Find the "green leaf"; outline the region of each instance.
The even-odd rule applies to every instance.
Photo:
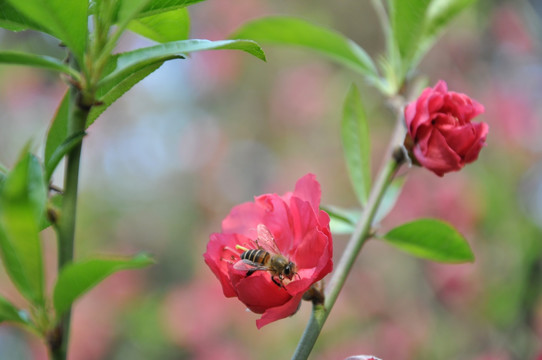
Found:
[[[140,268],[153,264],[154,262],[151,258],[144,254],[140,254],[132,258],[96,258],[68,265],[61,271],[57,280],[54,290],[53,301],[57,316],[61,316],[64,312],[68,310],[74,301],[99,283],[108,276],[120,270]]]
[[[379,81],[377,70],[373,62],[364,49],[351,40],[339,33],[297,18],[289,17],[276,16],[274,17],[267,17],[246,23],[232,35],[229,37],[236,39],[250,39],[262,43],[266,43],[282,45],[293,45],[308,48],[326,56],[333,60],[354,70],[366,76],[374,82]]]
[[[49,197],[47,202],[46,209],[47,216],[44,216],[41,221],[39,226],[39,230],[41,231],[47,228],[52,225],[50,221],[50,217],[54,217],[58,222],[58,218],[61,211],[63,200],[63,194],[58,193]]]
[[[178,9],[187,7],[196,3],[203,1],[204,0],[153,0],[147,4],[139,14],[140,17],[145,17],[158,14],[163,12],[167,12]]]
[[[405,177],[401,177],[399,178],[395,178],[390,184],[386,190],[381,201],[374,218],[373,224],[377,224],[388,215],[391,210],[393,209],[398,198],[401,193],[402,188],[405,182]]]
[[[416,58],[422,58],[429,49],[443,29],[464,10],[477,1],[475,0],[433,0],[428,8],[426,20],[423,32],[422,40],[417,53]]]
[[[474,256],[466,239],[451,225],[442,221],[434,219],[422,219],[407,223],[393,229],[382,238],[387,242],[402,250],[415,256],[439,262],[450,263],[457,263],[470,262],[474,261]]]
[[[187,40],[189,36],[190,24],[189,12],[184,7],[173,11],[165,12],[133,20],[128,24],[128,29],[143,36],[160,43],[171,41]]]
[[[123,0],[119,2],[119,6],[117,7],[113,17],[114,22],[117,23],[123,21],[126,17],[130,17],[130,21],[133,17],[142,18],[151,16],[166,12],[172,11],[190,6],[204,0],[152,0],[150,1],[144,0],[145,4],[137,0],[127,0],[129,1]],[[132,15],[127,13],[130,9],[134,9],[134,5],[138,5],[139,9]]]
[[[116,84],[110,83],[108,87],[102,86],[96,94],[102,104],[93,106],[87,119],[86,128],[87,128],[113,103],[136,84],[161,66],[163,63],[156,63],[145,67],[133,73],[126,73],[126,77],[116,79],[120,82]],[[59,106],[53,119],[48,133],[45,150],[45,164],[50,163],[52,155],[56,152],[63,142],[67,141],[67,123],[69,112],[69,92],[67,92]],[[116,68],[117,56],[113,56],[110,60],[111,65],[108,67]]]
[[[170,42],[119,54],[116,60],[116,69],[99,82],[98,86],[107,88],[117,84],[131,74],[153,64],[161,63],[168,60],[183,58],[188,53],[206,50],[233,49],[247,52],[265,61],[265,56],[261,48],[255,42],[247,40],[226,40],[220,41],[198,40],[185,40],[181,41]]]
[[[117,23],[121,31],[123,31],[130,21],[142,15],[140,15],[143,9],[151,0],[122,0],[118,2],[117,10],[118,8],[117,16],[114,22]]]
[[[68,127],[69,105],[70,101],[69,96],[69,89],[65,94],[61,102],[58,107],[48,132],[45,149],[44,162],[46,164],[50,163],[52,155],[56,152],[58,147],[66,140],[68,132]]]
[[[354,232],[357,223],[361,215],[361,210],[357,209],[352,210],[340,208],[341,207],[326,205],[328,206],[320,206],[321,210],[324,210],[330,217],[330,229],[333,234],[350,234]]]
[[[26,152],[15,166],[5,181],[0,194],[0,251],[4,265],[9,276],[22,295],[35,305],[42,305],[44,301],[44,287],[43,264],[41,245],[39,235],[39,226],[43,217],[47,193],[43,176],[42,168],[36,157]]]
[[[405,69],[410,68],[409,63],[418,49],[420,39],[423,33],[427,10],[430,4],[431,0],[411,0],[407,1],[401,0],[388,0],[390,7],[390,13],[393,38],[396,44]]]
[[[18,65],[31,66],[61,72],[69,75],[79,80],[79,74],[61,61],[55,58],[51,57],[13,51],[0,51],[0,63]]]
[[[82,61],[86,46],[87,38],[87,23],[88,0],[23,0],[9,0],[10,4],[23,15],[49,31],[46,31],[64,42],[73,52],[80,61]]]
[[[59,163],[66,154],[70,151],[77,145],[81,143],[83,138],[87,134],[84,132],[74,134],[69,137],[56,148],[54,152],[50,156],[45,166],[45,178],[47,183],[48,183],[54,171]]]
[[[132,73],[127,73],[126,77],[116,79],[119,81],[114,87],[109,87],[103,86],[98,92],[98,96],[102,105],[93,106],[88,116],[86,126],[87,128],[113,103],[136,84],[160,67],[164,63],[160,62],[158,63],[152,64],[142,68],[139,70]],[[116,62],[115,56],[112,61]]]
[[[10,322],[19,323],[27,325],[29,320],[23,316],[24,313],[18,309],[6,299],[0,295],[0,324],[3,322]]]
[[[4,28],[11,31],[20,31],[30,29],[41,31],[47,31],[25,16],[17,10],[10,4],[8,0],[0,0],[0,27]]]
[[[7,174],[9,171],[4,165],[0,163],[0,173]]]
[[[349,175],[356,194],[361,204],[365,205],[367,201],[371,186],[370,159],[370,140],[368,126],[363,104],[361,100],[359,92],[356,86],[352,84],[345,101],[343,109],[343,115],[341,127],[341,134],[344,153]]]

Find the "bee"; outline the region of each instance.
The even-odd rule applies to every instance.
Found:
[[[245,271],[247,277],[258,271],[268,271],[271,275],[272,281],[278,286],[284,288],[283,281],[286,278],[290,280],[297,274],[297,265],[284,256],[283,256],[277,246],[274,238],[272,234],[266,226],[262,224],[258,224],[257,229],[257,238],[255,242],[258,248],[250,249],[236,244],[237,249],[244,250],[240,256],[240,260],[234,264],[234,268],[238,270]]]

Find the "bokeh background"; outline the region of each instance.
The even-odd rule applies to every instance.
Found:
[[[257,315],[248,312],[237,300],[224,298],[219,284],[201,259],[210,233],[220,231],[220,222],[233,206],[266,192],[283,193],[292,189],[297,179],[308,172],[315,173],[322,186],[322,203],[354,208],[356,203],[343,160],[339,128],[342,103],[352,80],[360,86],[369,117],[375,170],[389,135],[393,119],[382,98],[355,74],[308,51],[266,46],[267,64],[241,52],[221,51],[194,54],[190,59],[167,63],[119,100],[90,127],[83,148],[76,248],[77,259],[97,254],[134,254],[141,251],[152,253],[158,263],[145,270],[121,272],[109,278],[76,303],[70,352],[72,359],[289,359],[311,313],[307,302],[295,316],[256,330]],[[443,78],[452,90],[467,93],[487,107],[481,119],[491,125],[488,141],[477,162],[441,179],[419,167],[408,170],[406,184],[395,209],[381,226],[383,230],[422,216],[440,217],[454,224],[468,239],[477,257],[474,264],[441,265],[415,259],[379,242],[371,240],[363,250],[326,325],[310,359],[341,359],[354,354],[372,354],[386,360],[428,359],[521,360],[542,359],[542,76],[540,2],[483,0],[456,19],[419,67],[431,85]],[[208,0],[190,7],[193,38],[224,39],[246,20],[270,14],[295,15],[338,30],[360,44],[375,58],[383,49],[383,37],[369,1],[281,0]],[[0,162],[10,168],[27,141],[41,155],[47,128],[66,87],[54,74],[28,68],[0,66]],[[5,323],[0,328],[0,359],[46,359],[46,349],[39,339]],[[0,30],[0,47],[61,56],[56,42],[31,32],[15,34]],[[56,247],[52,229],[43,232],[50,289],[55,277]],[[1,270],[0,293],[22,306],[26,306]],[[129,33],[121,40],[124,51],[150,43]],[[347,241],[347,236],[334,236],[336,258]],[[54,175],[55,184],[62,184],[62,169]]]

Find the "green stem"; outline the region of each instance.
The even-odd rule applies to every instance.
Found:
[[[385,162],[378,175],[370,194],[368,202],[344,251],[326,288],[325,299],[324,305],[315,305],[310,319],[294,354],[291,360],[302,360],[307,359],[335,302],[358,255],[366,241],[371,235],[371,228],[374,218],[384,194],[400,166],[404,163],[404,159],[401,146],[405,136],[405,132],[403,124],[402,112],[400,109],[395,130],[389,145],[385,158]]]
[[[57,228],[58,238],[58,271],[60,272],[65,266],[73,261],[76,214],[79,173],[80,157],[81,153],[82,143],[79,143],[68,153],[67,158],[64,182],[64,194],[61,215],[59,219]],[[61,317],[57,326],[53,331],[50,338],[49,343],[52,359],[57,360],[66,360],[69,340],[71,309]],[[84,131],[86,122],[90,109],[91,108],[80,103],[80,92],[73,86],[70,92],[70,113],[68,123],[68,136]]]

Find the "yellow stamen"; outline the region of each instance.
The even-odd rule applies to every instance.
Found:
[[[239,249],[243,251],[248,251],[249,249],[240,245],[236,245],[236,249]]]

